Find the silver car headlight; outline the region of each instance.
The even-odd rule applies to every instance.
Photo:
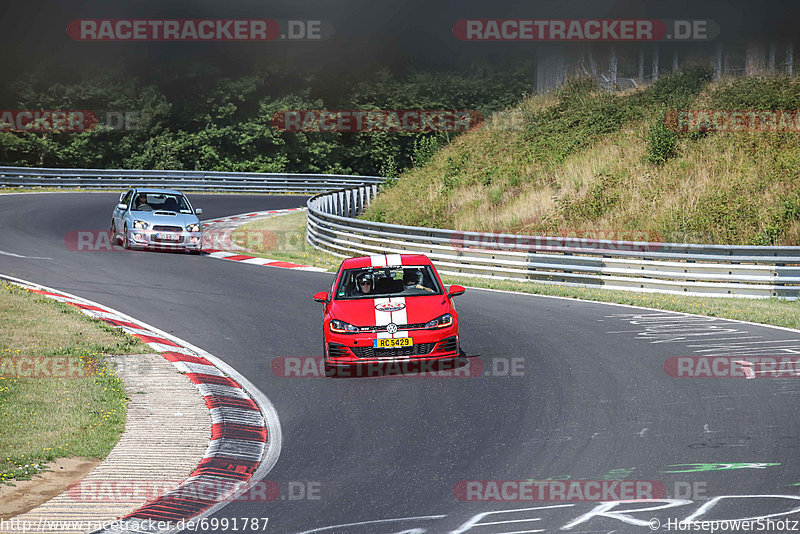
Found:
[[[189,232],[199,232],[200,230],[200,225],[198,224],[194,224],[194,223],[186,226],[186,230]]]
[[[134,220],[133,223],[133,228],[137,229],[141,229],[145,230],[150,226],[147,222],[139,220]]]
[[[425,328],[441,328],[449,326],[453,324],[453,318],[451,314],[445,314],[433,320],[432,320],[425,324]]]

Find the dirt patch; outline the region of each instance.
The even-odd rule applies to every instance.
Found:
[[[54,462],[48,463],[49,471],[43,472],[28,481],[13,481],[15,486],[0,485],[0,519],[9,519],[32,509],[67,490],[70,485],[80,481],[103,461],[99,458],[60,458]]]

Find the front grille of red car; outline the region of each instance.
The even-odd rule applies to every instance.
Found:
[[[393,358],[417,356],[427,355],[433,350],[435,343],[420,343],[407,347],[402,347],[381,349],[377,349],[369,346],[363,347],[350,347],[357,358],[367,359],[378,358]]]

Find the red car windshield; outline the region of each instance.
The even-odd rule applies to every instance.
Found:
[[[441,288],[429,264],[419,266],[398,266],[394,267],[349,269],[344,270],[339,281],[335,294],[335,299],[342,300],[365,298],[409,297],[442,294]]]

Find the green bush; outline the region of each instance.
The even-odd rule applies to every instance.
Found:
[[[647,150],[647,157],[650,162],[657,165],[663,164],[676,153],[678,134],[667,126],[667,118],[666,113],[662,113],[657,118],[650,126],[648,135]]]
[[[735,78],[721,83],[710,92],[709,99],[711,105],[714,109],[737,110],[795,110],[800,109],[800,79],[796,77],[760,77]]]
[[[411,159],[415,167],[422,167],[430,160],[444,142],[438,137],[434,135],[425,135],[414,140]]]
[[[672,74],[659,78],[648,91],[641,93],[644,104],[659,105],[676,110],[685,109],[691,102],[706,86],[712,80],[712,71],[710,67],[695,65],[689,65]]]

